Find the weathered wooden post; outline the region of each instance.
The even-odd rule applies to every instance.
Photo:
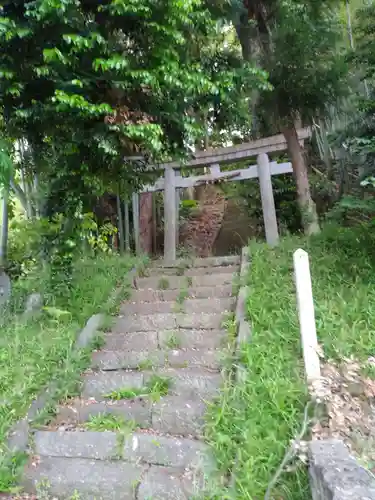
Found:
[[[140,231],[140,249],[141,253],[148,255],[152,255],[152,192],[144,192],[140,194],[140,199],[139,203],[140,209],[139,217]]]
[[[272,185],[270,167],[269,159],[267,154],[263,153],[258,156],[257,160],[258,174],[260,187],[262,206],[265,229],[266,239],[267,243],[271,246],[275,246],[279,243],[279,238],[275,206]]]
[[[133,219],[134,237],[135,245],[135,249],[136,255],[140,255],[140,239],[139,210],[139,194],[137,193],[133,193],[132,196]]]
[[[116,199],[117,208],[118,226],[118,233],[119,245],[120,253],[122,256],[125,250],[125,242],[124,227],[122,211],[121,200],[119,190]]]
[[[175,177],[175,170],[171,167],[166,167],[165,170],[164,203],[164,260],[169,263],[176,260],[176,201],[175,186],[176,182]]]
[[[316,330],[313,296],[308,253],[301,249],[297,249],[293,255],[295,284],[296,288],[298,310],[301,338],[306,376],[308,383],[320,378],[320,364],[318,350],[318,344]]]
[[[124,224],[125,244],[125,248],[127,253],[130,253],[130,234],[129,213],[129,205],[127,199],[124,203]]]

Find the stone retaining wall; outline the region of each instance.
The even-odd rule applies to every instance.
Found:
[[[312,496],[312,500],[375,500],[375,477],[369,471],[362,467],[350,454],[347,448],[342,441],[336,440],[323,440],[310,442],[310,467],[309,467]]]

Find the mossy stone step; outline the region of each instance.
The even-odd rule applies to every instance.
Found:
[[[77,497],[77,491],[81,500],[188,500],[200,490],[200,483],[191,472],[173,468],[157,466],[141,465],[117,460],[106,461],[78,458],[41,457],[36,468],[31,463],[26,472],[23,483],[26,490],[35,494],[41,492],[47,498],[57,498],[63,500]]]
[[[228,313],[223,312],[221,313],[193,313],[189,314],[179,313],[161,313],[138,315],[120,315],[112,328],[112,333],[128,333],[154,331],[169,329],[220,329]]]
[[[151,428],[160,432],[165,433],[186,436],[201,436],[204,423],[204,415],[206,408],[206,404],[204,400],[194,396],[189,397],[183,396],[166,395],[157,401],[151,401],[147,399],[140,399],[113,401],[97,402],[93,400],[76,399],[69,404],[59,406],[57,410],[57,417],[55,423],[56,427],[69,428],[82,425],[94,417],[112,415],[126,421],[132,421],[138,426],[144,428]]]
[[[131,302],[146,302],[150,303],[154,301],[176,301],[181,295],[182,289],[186,294],[186,298],[193,298],[197,299],[206,298],[226,298],[234,295],[234,288],[232,284],[230,284],[219,286],[201,286],[196,288],[187,286],[187,281],[183,287],[165,290],[161,289],[156,290],[150,289],[133,290],[131,297]]]
[[[235,275],[231,273],[220,273],[220,274],[186,276],[165,276],[161,275],[156,277],[142,277],[136,279],[137,288],[142,290],[147,289],[151,289],[155,290],[182,289],[188,287],[211,287],[228,285],[232,284]]]
[[[164,349],[168,347],[171,338],[176,338],[181,348],[201,349],[205,348],[210,349],[215,349],[223,346],[227,339],[227,333],[221,329],[211,329],[197,328],[189,329],[181,328],[165,329],[163,328],[158,331],[140,331],[129,333],[106,333],[104,349],[109,350],[134,351],[141,352],[147,350],[150,354],[156,351],[160,348]]]
[[[189,293],[185,290],[181,290],[175,301],[163,301],[165,300],[151,302],[133,301],[134,300],[128,301],[121,306],[120,311],[120,315],[142,315],[159,314],[174,313],[178,312],[188,314],[196,314],[203,313],[218,314],[232,311],[234,308],[236,300],[234,297],[220,298],[202,298],[198,299],[194,298],[190,298],[186,295]]]
[[[170,268],[174,269],[184,267],[194,267],[198,268],[205,267],[221,267],[226,266],[239,265],[241,261],[241,257],[238,255],[232,255],[228,256],[212,257],[189,259],[179,259],[174,262],[170,264],[166,263],[162,260],[153,262],[153,268],[158,268],[163,269]]]
[[[191,396],[204,399],[207,397],[215,395],[219,389],[222,381],[220,374],[211,372],[210,370],[186,368],[177,369],[169,368],[164,368],[152,372],[128,371],[121,371],[107,372],[103,371],[87,373],[83,378],[83,386],[82,395],[84,399],[93,398],[97,400],[105,400],[110,393],[127,389],[142,389],[157,376],[170,380],[169,394],[180,395],[184,393],[189,400]]]
[[[150,268],[145,270],[145,277],[166,276],[182,276],[189,277],[204,275],[212,275],[229,273],[233,274],[238,273],[240,269],[238,265],[232,265],[216,267],[190,267],[181,265],[180,267],[170,267]]]
[[[159,435],[154,433],[130,432],[125,434],[120,432],[106,431],[101,432],[91,431],[37,431],[34,436],[34,449],[36,454],[40,456],[68,458],[82,458],[100,460],[121,460],[136,463],[146,463],[150,465],[157,465],[180,468],[198,469],[205,461],[206,447],[202,442],[193,439]]]
[[[152,369],[168,366],[176,368],[191,367],[206,367],[214,370],[218,370],[220,366],[220,355],[219,350],[170,348],[166,350],[159,349],[155,351],[134,351],[102,350],[94,353],[92,359],[92,368],[100,370],[109,371],[125,369]],[[180,341],[177,335],[171,335],[168,343],[175,342],[180,346]]]

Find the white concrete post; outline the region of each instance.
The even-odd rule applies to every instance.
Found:
[[[139,200],[139,194],[137,193],[133,193],[132,196],[133,219],[134,237],[135,245],[135,249],[136,255],[140,255],[140,224],[139,217],[140,219]]]
[[[308,383],[320,378],[320,365],[318,349],[313,298],[311,278],[308,253],[301,249],[295,251],[293,258],[294,266],[294,272],[299,320],[302,345],[306,376]]]
[[[165,168],[164,206],[164,259],[167,264],[176,260],[176,215],[175,172],[173,168]]]
[[[270,166],[268,155],[262,152],[257,159],[257,165],[260,188],[265,231],[267,243],[271,246],[275,246],[279,243],[279,238],[276,214],[271,177]]]

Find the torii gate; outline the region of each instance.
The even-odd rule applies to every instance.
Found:
[[[139,193],[134,193],[132,198],[136,251],[139,252],[139,194],[164,190],[164,261],[169,262],[176,261],[176,255],[179,199],[177,195],[177,189],[192,187],[222,179],[229,181],[236,181],[248,179],[259,178],[264,222],[267,243],[272,246],[278,245],[279,237],[274,199],[272,187],[271,176],[293,172],[291,162],[284,163],[270,162],[267,153],[287,150],[287,145],[283,134],[273,136],[231,147],[220,148],[210,151],[199,152],[190,160],[183,164],[176,161],[158,165],[157,169],[164,172],[164,176],[159,178],[153,185],[144,187]],[[231,164],[249,159],[257,155],[257,164],[244,169],[221,172],[220,165]],[[182,168],[201,168],[208,167],[211,173],[205,175],[184,177],[175,174]],[[305,139],[311,137],[311,131],[308,127],[297,132],[302,147]]]

